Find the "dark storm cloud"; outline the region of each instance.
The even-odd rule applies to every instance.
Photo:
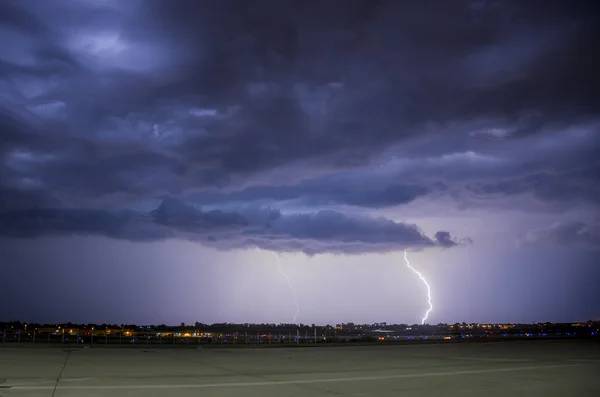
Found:
[[[299,159],[326,157],[328,163],[338,166],[363,165],[372,154],[386,145],[401,142],[417,133],[421,123],[494,118],[513,126],[518,131],[532,129],[539,131],[551,120],[570,121],[572,109],[588,108],[588,117],[599,101],[589,84],[577,83],[587,93],[581,98],[572,88],[573,72],[579,72],[577,79],[594,79],[593,69],[585,70],[593,60],[565,56],[575,43],[592,42],[580,39],[596,27],[583,9],[578,10],[563,4],[544,6],[541,11],[535,6],[512,2],[476,8],[469,2],[436,3],[436,13],[431,13],[431,5],[426,2],[404,6],[394,2],[381,2],[364,15],[366,2],[349,2],[343,7],[318,3],[259,2],[250,7],[239,2],[205,3],[192,2],[162,3],[158,13],[169,29],[166,33],[189,45],[201,45],[204,56],[190,64],[186,82],[187,90],[203,91],[225,102],[233,100],[243,108],[231,118],[237,129],[227,123],[202,136],[186,142],[187,158],[212,158],[209,148],[220,147],[217,163],[229,171],[245,173]],[[569,22],[556,29],[556,23],[567,15]],[[572,63],[549,67],[559,59]],[[196,42],[195,37],[211,38]],[[594,51],[581,51],[586,57]],[[549,86],[551,95],[541,88]],[[414,23],[428,19],[428,24]]]
[[[276,202],[289,201],[297,205],[317,206],[344,205],[371,208],[384,208],[407,204],[425,197],[431,198],[448,196],[493,207],[512,198],[526,197],[535,203],[571,207],[581,204],[596,206],[600,201],[598,178],[600,166],[600,147],[596,131],[597,125],[582,128],[587,134],[575,141],[564,135],[552,135],[535,150],[530,147],[531,142],[504,141],[495,144],[495,151],[490,154],[469,151],[419,157],[405,158],[399,157],[380,166],[340,172],[308,179],[295,183],[276,183],[251,186],[238,190],[221,191],[210,190],[189,196],[196,202],[217,205],[229,202]],[[418,146],[414,151],[420,153]]]
[[[526,193],[530,193],[540,201],[551,202],[571,203],[575,204],[582,203],[596,205],[600,202],[600,167],[596,166],[555,173],[543,172],[527,175],[522,177],[493,182],[480,182],[469,185],[468,189],[476,196],[484,197],[497,196],[512,196]]]
[[[131,211],[118,211],[75,209],[49,209],[15,210],[0,215],[0,234],[10,237],[27,238],[49,235],[97,235],[134,241],[156,241],[171,238],[187,239],[224,250],[235,249],[259,248],[282,252],[303,252],[310,255],[323,253],[360,254],[372,252],[387,252],[408,249],[424,249],[438,246],[446,248],[460,244],[446,232],[438,232],[433,240],[429,238],[415,225],[394,222],[388,219],[346,215],[335,211],[322,211],[311,213],[283,214],[276,210],[264,209],[246,209],[247,217],[239,213],[216,210],[205,211],[174,199],[167,199],[157,208],[149,213],[138,213]]]
[[[384,180],[379,182],[372,180],[367,184],[359,178],[350,179],[334,175],[320,178],[316,178],[293,185],[266,185],[254,186],[241,190],[229,193],[217,192],[210,192],[194,195],[196,201],[207,204],[216,204],[225,202],[266,201],[280,201],[295,200],[302,204],[315,206],[332,204],[351,205],[360,207],[381,208],[408,203],[431,192],[434,188],[439,191],[444,189],[443,184],[432,184],[428,186]]]
[[[449,232],[443,231],[437,231],[434,237],[437,244],[442,247],[448,248],[456,246],[460,244],[460,242],[453,238],[452,237]],[[469,238],[463,238],[462,243],[471,244],[472,240]]]
[[[592,203],[598,190],[586,191],[587,176],[570,177],[573,161],[560,173],[546,174],[550,160],[536,162],[531,170],[526,151],[517,149],[508,162],[488,160],[486,153],[515,144],[573,125],[593,123],[599,107],[598,64],[591,38],[598,31],[596,2],[483,2],[467,1],[435,2],[347,1],[342,8],[336,2],[258,1],[194,1],[106,2],[25,0],[2,2],[1,23],[0,86],[5,93],[0,100],[0,209],[117,207],[159,197],[199,192],[197,202],[209,204],[262,201],[293,201],[307,207],[341,204],[375,209],[405,204],[432,194],[452,194],[456,189],[487,198],[505,194],[532,192],[540,200],[564,200],[581,197]],[[414,161],[382,176],[374,169],[389,152]],[[594,170],[596,160],[588,155],[586,168]]]
[[[157,223],[164,225],[180,228],[188,228],[192,231],[203,229],[211,230],[222,227],[240,227],[248,225],[248,221],[241,215],[236,213],[213,210],[205,212],[194,207],[174,199],[165,199],[158,208],[150,213]]]

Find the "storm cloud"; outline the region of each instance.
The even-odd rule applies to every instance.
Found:
[[[27,0],[2,2],[0,82],[4,94],[0,99],[0,212],[22,214],[43,208],[67,218],[98,217],[94,229],[108,235],[118,233],[100,221],[107,213],[128,225],[148,205],[169,196],[212,208],[178,224],[177,229],[214,225],[225,218],[237,227],[242,218],[234,213],[242,205],[284,207],[321,219],[323,210],[336,211],[346,222],[362,211],[374,219],[379,209],[396,208],[426,200],[450,200],[456,208],[506,206],[506,198],[524,197],[550,211],[579,204],[598,210],[599,95],[598,62],[591,38],[598,33],[596,2],[465,1],[408,3],[352,0],[341,7],[333,2],[223,1],[132,2],[71,0],[41,2]],[[386,223],[376,223],[383,245],[388,245]],[[454,241],[441,235],[434,244],[452,246]],[[300,221],[282,210],[282,217],[300,227]],[[165,220],[156,220],[154,227],[173,227]],[[327,234],[316,233],[310,238],[327,240]]]
[[[76,235],[99,236],[142,242],[157,241],[173,238],[186,239],[223,250],[258,248],[282,252],[302,252],[309,255],[322,253],[361,254],[377,252],[381,253],[407,249],[419,250],[425,248],[439,247],[446,248],[460,244],[446,232],[439,231],[432,240],[415,225],[396,222],[383,218],[372,218],[361,216],[350,216],[334,211],[322,211],[311,213],[283,214],[277,210],[256,208],[252,211],[248,218],[239,213],[216,210],[205,211],[175,199],[167,199],[156,209],[148,213],[137,213],[130,211],[87,210],[69,209],[49,209],[15,210],[0,216],[0,234],[7,237],[26,238],[54,235],[71,236]]]

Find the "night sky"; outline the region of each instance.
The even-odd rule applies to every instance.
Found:
[[[291,322],[296,309],[285,277],[279,273],[275,251],[295,291],[301,323],[380,322],[418,324],[427,308],[427,290],[403,260],[403,250],[431,285],[433,309],[427,322],[510,322],[599,320],[600,312],[600,66],[596,38],[600,36],[600,10],[596,1],[531,1],[219,0],[2,0],[0,12],[0,321],[150,323]]]

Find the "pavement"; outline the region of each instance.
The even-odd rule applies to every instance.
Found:
[[[244,348],[151,349],[81,348],[72,349],[23,347],[0,347],[0,397],[37,397],[160,396],[276,397],[364,396],[459,396],[463,397],[474,396],[600,396],[600,343],[582,341],[538,341],[532,342],[373,346],[290,348]]]

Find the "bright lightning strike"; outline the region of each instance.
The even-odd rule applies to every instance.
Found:
[[[423,319],[421,320],[421,324],[423,325],[427,319],[430,312],[432,311],[433,307],[431,300],[431,292],[430,287],[426,280],[410,263],[407,257],[407,252],[408,251],[404,250],[404,258],[406,262],[408,268],[410,268],[413,272],[417,274],[421,280],[426,286],[427,287],[427,291],[428,301],[429,307],[425,314]]]
[[[294,313],[293,320],[293,324],[296,324],[296,320],[298,315],[300,311],[300,308],[297,301],[295,291],[292,285],[291,281],[289,277],[283,270],[279,255],[275,252],[271,251],[272,254],[276,257],[278,265],[278,271],[286,280],[291,293],[293,302],[296,308],[295,315]]]

